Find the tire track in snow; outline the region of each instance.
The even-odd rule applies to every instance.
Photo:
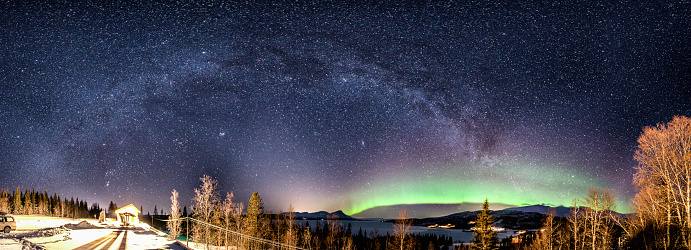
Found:
[[[114,244],[117,239],[122,233],[124,231],[116,231],[107,235],[74,249],[79,250],[104,249],[108,249]],[[122,243],[119,249],[124,249],[124,245]],[[123,239],[123,243],[125,243],[125,239]]]

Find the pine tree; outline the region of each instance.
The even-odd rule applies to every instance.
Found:
[[[14,213],[17,214],[22,214],[23,209],[21,197],[21,191],[19,186],[18,186],[14,194],[14,200],[13,204],[14,208]]]
[[[69,213],[69,203],[66,197],[63,197],[63,201],[61,205],[61,216],[64,217],[68,217]]]
[[[25,214],[29,215],[33,214],[33,209],[32,194],[27,187],[24,194],[24,208]]]
[[[75,218],[75,202],[73,197],[72,196],[68,206],[69,208],[69,217]]]
[[[108,217],[112,218],[116,218],[115,211],[118,209],[117,204],[112,201],[111,201],[108,208]]]
[[[79,197],[77,197],[73,206],[73,218],[75,218],[80,217],[81,209],[81,204],[78,198]]]
[[[492,225],[494,220],[490,214],[488,201],[487,198],[483,204],[481,213],[478,214],[475,225],[475,230],[473,233],[474,238],[472,241],[473,245],[473,249],[479,249],[483,250],[496,249],[496,245],[498,241],[496,232],[492,230]]]
[[[247,230],[248,234],[253,235],[257,235],[260,227],[259,222],[259,217],[264,214],[264,205],[261,198],[258,193],[259,192],[254,192],[251,197],[248,204],[246,218],[245,223],[245,227]]]
[[[61,207],[60,198],[55,192],[53,196],[52,202],[53,212],[52,210],[53,216],[61,216],[60,211],[61,213]]]
[[[0,212],[8,213],[12,212],[10,210],[10,208],[9,191],[4,188],[3,187],[0,196]]]
[[[51,211],[51,206],[50,197],[47,192],[47,190],[44,190],[43,196],[44,200],[44,214],[46,215],[50,215]]]

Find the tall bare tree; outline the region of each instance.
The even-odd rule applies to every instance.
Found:
[[[286,214],[286,224],[287,226],[285,236],[285,243],[292,246],[296,246],[297,245],[298,237],[297,232],[295,226],[295,209],[292,204],[289,204],[288,212]]]
[[[634,200],[644,230],[661,230],[650,234],[655,242],[661,242],[661,245],[656,247],[667,249],[678,245],[691,250],[691,118],[683,116],[675,116],[670,122],[652,127],[645,127],[642,134],[638,139],[638,146],[634,158],[638,161],[639,165],[635,167],[634,182],[639,191]]]
[[[561,225],[557,219],[555,219],[556,215],[556,211],[552,208],[550,208],[548,213],[543,220],[543,225],[539,233],[537,233],[537,236],[527,249],[535,249],[548,250],[561,249],[562,242],[559,242],[560,236],[559,238],[560,231],[558,231]]]
[[[395,245],[397,245],[400,250],[407,249],[411,247],[408,241],[411,239],[408,239],[410,228],[412,223],[410,219],[408,218],[408,214],[407,209],[403,209],[399,211],[399,216],[394,225],[393,224],[394,229],[394,233],[396,241]]]
[[[243,214],[242,214],[245,208],[243,203],[235,203],[234,209],[231,212],[231,216],[233,220],[234,224],[234,230],[241,233],[244,232],[244,225]],[[237,243],[238,245],[241,243]]]
[[[172,195],[170,198],[171,200],[171,214],[167,223],[167,228],[169,229],[169,233],[173,238],[177,238],[180,234],[181,230],[181,221],[176,219],[179,219],[180,217],[178,198],[178,192],[174,189],[173,188]]]
[[[589,241],[590,249],[594,250],[601,249],[608,249],[611,244],[613,232],[611,220],[611,213],[614,208],[614,195],[608,190],[591,187],[588,192],[588,194],[583,201],[587,208],[585,215],[586,223],[586,230]]]
[[[227,249],[228,249],[230,242],[229,235],[228,237],[228,232],[231,228],[231,223],[232,215],[235,205],[233,201],[234,196],[233,193],[227,193],[224,201],[221,207],[221,213],[223,217],[223,225],[222,225],[226,230],[224,236],[225,240],[224,240],[226,248]]]
[[[339,235],[340,233],[340,224],[338,221],[338,216],[334,214],[329,214],[331,215],[327,215],[327,224],[328,230],[326,239],[326,243],[327,249],[332,250],[339,249],[340,243]]]
[[[614,231],[612,227],[613,221],[612,211],[615,209],[614,194],[608,190],[590,187],[587,195],[582,199],[575,199],[569,220],[569,226],[573,242],[574,249],[590,249],[594,250],[605,249],[609,249],[612,243],[612,239]]]
[[[205,175],[199,179],[202,181],[200,188],[194,188],[195,195],[192,201],[193,203],[193,213],[195,218],[206,223],[211,223],[211,221],[215,206],[218,202],[217,185],[217,181],[208,175]],[[211,229],[207,226],[203,226],[193,223],[193,236],[198,243],[207,244],[211,243]]]

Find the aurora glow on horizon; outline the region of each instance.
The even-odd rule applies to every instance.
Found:
[[[537,204],[570,205],[574,198],[582,197],[590,186],[612,189],[617,195],[618,211],[626,211],[635,191],[632,181],[636,141],[643,127],[669,121],[675,115],[691,116],[691,33],[686,6],[653,3],[553,5],[485,1],[473,5],[434,1],[426,4],[378,1],[374,3],[280,4],[215,2],[180,5],[160,2],[99,4],[81,3],[43,4],[39,2],[13,1],[0,3],[0,166],[3,171],[0,187],[45,190],[91,202],[143,205],[145,211],[169,206],[170,191],[177,188],[183,206],[188,206],[202,174],[218,179],[223,192],[234,192],[238,200],[246,203],[252,192],[259,192],[269,211],[283,211],[292,203],[298,211],[342,210],[351,215],[377,207],[407,204],[456,204],[481,202],[486,196],[491,203],[516,206]]]
[[[422,173],[409,173],[399,176],[391,176],[374,185],[370,184],[360,189],[353,190],[349,196],[352,205],[344,209],[344,213],[356,215],[369,208],[404,204],[443,204],[482,203],[485,198],[508,205],[519,206],[532,205],[545,203],[547,204],[568,206],[572,203],[574,198],[587,191],[590,185],[604,187],[603,183],[583,175],[577,171],[562,169],[558,167],[535,166],[525,167],[507,164],[501,164],[490,169],[484,168],[476,169],[463,175],[455,174],[453,170],[438,176],[423,175]],[[627,211],[627,207],[620,207],[619,211]],[[500,183],[494,180],[505,180]],[[364,200],[360,197],[369,197]],[[621,198],[618,202],[622,204]]]

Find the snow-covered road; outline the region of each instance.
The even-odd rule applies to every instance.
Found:
[[[9,249],[186,249],[161,233],[153,231],[145,224],[140,224],[135,227],[119,227],[112,224],[99,224],[94,222],[78,221],[61,218],[46,217],[16,216],[18,223],[18,230],[7,234],[0,234],[0,250]]]
[[[150,230],[146,230],[139,228],[118,228],[116,229],[74,229],[69,232],[69,235],[64,234],[60,234],[48,237],[28,238],[23,238],[36,245],[48,249],[186,249],[173,241]]]

